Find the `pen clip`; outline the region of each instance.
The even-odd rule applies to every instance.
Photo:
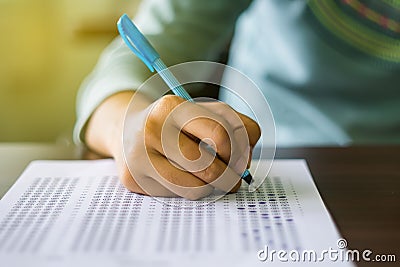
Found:
[[[144,62],[151,72],[154,72],[154,68],[153,65],[154,61],[161,57],[159,55],[155,50],[149,42],[145,37],[134,24],[131,19],[126,15],[128,14],[123,14],[120,18],[117,23],[118,30],[122,38],[125,42],[128,47]]]

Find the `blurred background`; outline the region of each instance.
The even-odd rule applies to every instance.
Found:
[[[0,0],[0,60],[0,142],[19,142],[23,141],[34,142],[70,142],[75,118],[75,100],[79,85],[95,64],[99,55],[106,45],[117,35],[116,22],[122,13],[134,14],[140,0],[7,0]]]

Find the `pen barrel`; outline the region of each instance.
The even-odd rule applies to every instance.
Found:
[[[161,59],[162,58],[158,58],[158,59],[154,61],[153,66],[158,73],[175,95],[179,96],[186,100],[193,102],[193,100],[191,97],[182,86],[177,79],[172,73]]]

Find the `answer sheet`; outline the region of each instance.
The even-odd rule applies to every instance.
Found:
[[[2,266],[189,266],[272,266],[287,262],[306,266],[317,263],[347,266],[352,265],[339,256],[345,249],[339,234],[317,191],[304,160],[275,160],[268,176],[257,192],[249,193],[244,183],[238,193],[227,195],[216,201],[209,202],[207,198],[200,201],[191,201],[180,198],[154,198],[129,192],[119,181],[113,159],[90,161],[33,161],[0,202],[0,257]],[[336,259],[323,251],[338,250]],[[278,255],[279,251],[287,252]],[[315,251],[308,254],[304,251]]]

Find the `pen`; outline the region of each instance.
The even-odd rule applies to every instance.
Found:
[[[122,15],[117,23],[118,30],[122,38],[126,44],[134,54],[140,58],[150,70],[152,72],[157,71],[161,77],[172,91],[175,95],[179,96],[188,101],[194,102],[190,95],[186,91],[180,84],[176,78],[169,70],[162,60],[161,60],[160,56],[154,48],[146,38],[139,30],[128,16],[126,14]],[[241,176],[244,181],[250,185],[253,179],[250,172],[246,169]]]

